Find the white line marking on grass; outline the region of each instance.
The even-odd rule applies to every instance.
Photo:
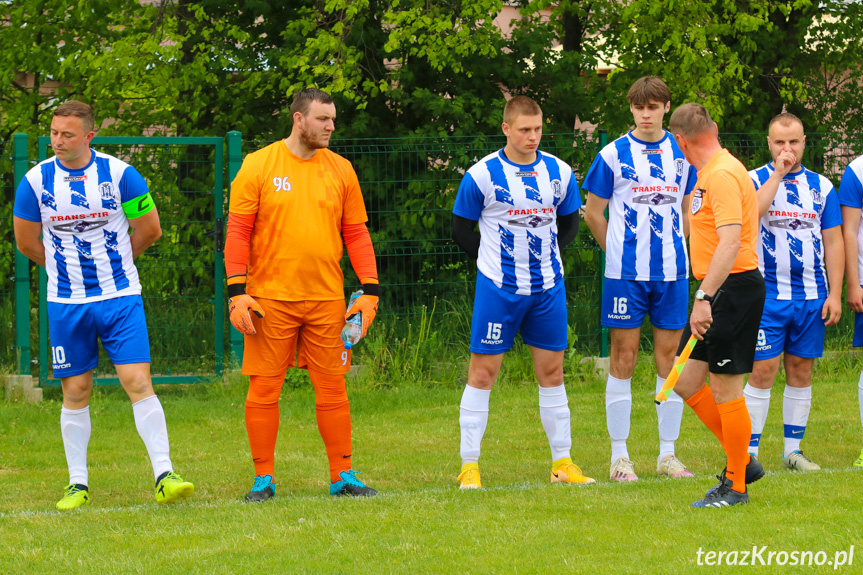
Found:
[[[315,495],[302,495],[296,494],[278,497],[271,502],[247,503],[238,498],[225,499],[214,501],[192,501],[188,500],[169,506],[163,506],[153,502],[125,506],[89,507],[80,510],[92,514],[111,514],[121,512],[149,511],[160,508],[171,507],[178,509],[218,509],[232,507],[278,505],[298,501],[309,502],[319,500],[371,501],[401,497],[414,497],[418,495],[433,495],[460,492],[454,480],[451,485],[413,490],[403,490],[379,493],[376,498],[359,498],[335,497],[327,494]],[[552,484],[548,482],[525,482],[485,487],[481,489],[464,491],[466,497],[471,493],[498,492],[512,492],[542,489],[575,489],[584,490],[630,488],[643,484],[664,484],[685,485],[698,483],[699,479],[707,479],[711,476],[698,476],[694,478],[672,479],[662,476],[640,477],[638,482],[622,483],[609,480],[601,480],[589,485],[574,485]],[[63,512],[52,510],[26,510],[11,512],[0,512],[0,519],[16,519],[64,516],[74,517],[78,515],[77,510]],[[821,474],[863,473],[859,468],[850,467],[842,469],[825,469],[804,475],[816,477]],[[766,472],[765,476],[790,476],[795,474],[786,470],[778,471],[771,470]]]

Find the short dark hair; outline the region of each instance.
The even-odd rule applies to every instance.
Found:
[[[542,110],[535,100],[525,96],[519,95],[508,100],[504,108],[503,119],[504,123],[511,123],[518,115],[542,115]]]
[[[687,138],[690,138],[701,133],[714,128],[714,122],[707,109],[703,105],[696,103],[685,103],[674,110],[669,121],[669,131],[675,134],[680,134]]]
[[[319,102],[325,104],[333,104],[333,98],[325,91],[315,88],[306,88],[295,94],[290,107],[290,112],[292,116],[299,111],[305,117],[308,113],[312,102]]]
[[[72,116],[81,118],[83,128],[86,133],[94,130],[95,122],[94,113],[92,107],[85,103],[75,100],[68,100],[56,108],[53,113],[53,117],[60,116]]]
[[[670,102],[671,98],[670,90],[661,78],[652,76],[645,76],[635,81],[629,89],[627,96],[630,105],[643,105],[652,100],[664,104]]]
[[[784,112],[775,116],[769,123],[768,127],[768,131],[777,122],[781,124],[786,126],[790,125],[795,122],[799,123],[803,127],[805,127],[801,119],[793,114],[788,112]]]

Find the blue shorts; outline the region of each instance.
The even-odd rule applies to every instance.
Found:
[[[854,335],[853,333],[852,347],[859,347],[863,346],[863,313],[859,313],[855,312]]]
[[[151,362],[147,327],[141,295],[134,295],[81,304],[71,304],[47,302],[54,378],[68,377],[85,373],[95,368],[98,363],[98,337],[113,364],[147,363]]]
[[[622,280],[605,278],[603,287],[601,317],[601,326],[628,329],[641,327],[645,316],[649,314],[652,324],[657,328],[669,330],[682,329],[688,322],[689,280],[661,281],[648,281]]]
[[[766,299],[759,329],[755,357],[756,361],[774,358],[778,356],[784,351],[792,355],[803,358],[817,358],[823,355],[825,335],[825,326],[820,314],[826,299],[806,300],[780,300]]]
[[[499,288],[489,279],[478,272],[472,320],[470,352],[490,355],[503,353],[512,348],[516,333],[521,332],[524,343],[537,348],[553,351],[561,351],[568,349],[567,334],[567,316],[565,291],[563,281],[550,289],[540,293],[531,295],[517,295]]]

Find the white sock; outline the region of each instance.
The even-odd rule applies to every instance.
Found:
[[[862,371],[858,383],[858,403],[860,411],[861,425],[863,425],[863,373]]]
[[[769,409],[771,394],[771,389],[764,389],[756,388],[747,383],[744,389],[744,393],[745,403],[750,416],[751,424],[751,438],[748,450],[749,453],[757,456],[759,451],[760,441],[766,421]]]
[[[786,385],[783,398],[784,448],[784,455],[787,456],[800,449],[800,444],[805,432],[811,407],[812,387],[796,388]]]
[[[461,436],[460,453],[463,465],[469,462],[478,462],[482,439],[487,426],[488,418],[490,390],[483,390],[466,385],[461,401],[459,415],[459,421]]]
[[[173,470],[170,458],[170,451],[166,421],[164,411],[156,395],[153,395],[137,402],[132,405],[136,427],[144,443],[149,455],[153,469],[155,480],[162,474]]]
[[[69,484],[80,484],[88,486],[87,451],[91,433],[91,424],[89,406],[73,411],[62,406],[60,419],[61,431],[69,474]]]
[[[632,398],[631,393],[631,379],[622,380],[609,375],[606,390],[606,405],[607,427],[611,441],[611,464],[620,457],[628,457],[626,442],[630,432],[630,425]]]
[[[657,462],[661,461],[666,455],[674,455],[675,451],[675,443],[679,436],[684,405],[682,398],[672,390],[667,400],[656,406],[660,444],[660,450]],[[659,393],[665,383],[666,379],[658,375],[656,376],[656,394]]]
[[[553,462],[571,456],[571,417],[564,383],[556,387],[550,388],[539,387],[539,406],[541,421],[548,438]]]

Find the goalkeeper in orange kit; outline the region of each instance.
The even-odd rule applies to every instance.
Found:
[[[331,97],[319,89],[306,89],[295,95],[290,110],[294,124],[289,137],[248,155],[232,184],[225,254],[231,324],[245,336],[242,373],[251,377],[245,408],[245,419],[256,476],[246,501],[264,501],[275,495],[274,453],[279,421],[278,402],[287,367],[307,369],[315,390],[317,422],[329,460],[331,495],[372,496],[377,494],[356,477],[351,466],[351,419],[344,378],[351,365],[351,352],[345,349],[339,335],[346,319],[361,311],[363,337],[376,314],[379,290],[373,245],[365,224],[367,216],[356,174],[349,161],[327,149],[337,113]],[[341,264],[343,240],[354,269],[363,286],[364,294],[346,311]]]

